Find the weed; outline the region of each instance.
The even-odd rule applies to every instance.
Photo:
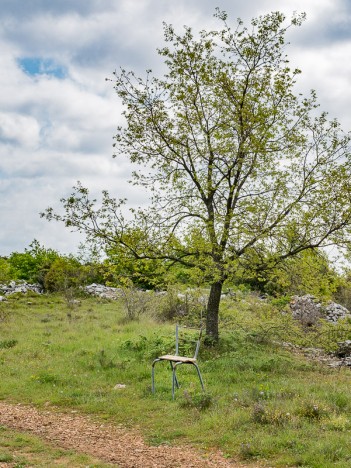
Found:
[[[310,420],[319,420],[323,417],[325,417],[329,415],[329,411],[327,407],[324,405],[318,402],[312,401],[304,401],[298,410],[298,414],[303,417],[304,417]]]
[[[44,372],[40,372],[39,375],[35,376],[33,376],[33,379],[42,384],[56,384],[60,381],[59,380],[56,375],[52,374],[48,372],[42,371]]]
[[[250,459],[255,458],[259,455],[259,452],[254,446],[251,442],[242,442],[240,445],[240,455],[242,459],[246,460]]]
[[[290,413],[282,411],[276,408],[268,408],[262,403],[255,403],[252,413],[252,418],[253,422],[266,425],[270,424],[271,425],[281,426],[285,424],[290,421]]]
[[[197,393],[193,391],[185,390],[183,393],[183,399],[179,402],[180,407],[185,408],[195,408],[200,411],[206,410],[213,405],[213,398],[211,394],[203,392],[201,393]]]
[[[345,415],[332,415],[324,422],[323,427],[328,430],[346,432],[344,431],[349,431],[351,428],[351,422],[349,418]]]
[[[267,400],[271,399],[274,397],[274,393],[270,390],[268,386],[262,384],[258,387],[259,388],[255,387],[251,390],[251,397],[254,401]]]
[[[207,293],[200,289],[199,288],[189,289],[184,292],[182,292],[177,288],[173,286],[169,286],[165,295],[159,297],[157,318],[161,321],[167,321],[176,319],[179,321],[186,320],[189,326],[191,324],[196,326],[202,318],[207,300]]]
[[[8,340],[0,341],[0,349],[7,349],[12,348],[17,345],[18,341],[14,339],[10,340]]]
[[[9,463],[13,461],[13,456],[10,454],[4,453],[0,453],[0,462],[7,463]]]
[[[100,365],[103,369],[108,369],[115,368],[116,366],[116,365],[112,360],[108,358],[105,352],[105,350],[101,350],[98,354],[98,361]]]
[[[9,315],[9,313],[8,309],[3,308],[3,303],[0,303],[0,323],[3,322],[4,322],[8,319]]]

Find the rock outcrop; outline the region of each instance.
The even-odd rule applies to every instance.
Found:
[[[38,294],[42,294],[43,292],[43,288],[38,284],[31,284],[24,281],[22,282],[18,282],[12,281],[8,284],[0,284],[0,292],[6,296],[17,293],[22,293],[24,294],[30,291],[34,292]]]
[[[290,306],[293,317],[298,320],[305,326],[312,326],[316,324],[319,319],[324,319],[332,323],[336,323],[340,319],[351,317],[350,311],[341,305],[331,301],[328,304],[324,305],[313,296],[311,295],[306,295],[304,296],[293,296]]]
[[[120,288],[110,287],[104,285],[98,284],[93,283],[93,284],[84,287],[85,292],[91,295],[102,298],[108,299],[115,300],[121,297],[122,291]]]

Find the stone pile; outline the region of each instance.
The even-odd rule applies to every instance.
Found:
[[[303,296],[293,296],[290,305],[290,310],[291,308],[293,318],[298,320],[305,326],[311,326],[315,324],[319,319],[323,317],[322,305],[315,300],[314,296],[310,295]]]
[[[89,294],[98,297],[102,298],[115,300],[121,297],[122,291],[120,288],[109,287],[104,285],[98,284],[93,283],[93,284],[87,286],[83,289]]]
[[[334,302],[330,302],[325,308],[326,319],[330,322],[336,322],[340,319],[346,318],[351,316],[350,311],[343,306]]]
[[[38,284],[31,284],[24,281],[22,282],[17,283],[14,281],[12,281],[8,284],[0,284],[0,292],[6,296],[17,293],[22,293],[24,294],[30,291],[34,292],[38,294],[42,294],[43,292],[43,288]]]
[[[332,323],[337,323],[339,319],[342,319],[351,316],[350,312],[343,306],[334,302],[330,302],[326,305],[324,305],[317,300],[313,295],[306,295],[304,296],[293,296],[290,306],[293,317],[298,320],[305,326],[312,326],[316,324],[319,319],[324,319]]]

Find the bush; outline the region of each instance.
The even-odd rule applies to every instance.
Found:
[[[8,259],[4,257],[0,257],[0,283],[6,283],[13,279],[11,273],[11,265]]]
[[[154,292],[140,290],[132,286],[130,287],[125,287],[121,288],[121,297],[127,320],[138,320],[141,315],[143,315],[152,310],[152,305],[154,296]]]
[[[160,297],[157,318],[161,321],[167,321],[177,319],[186,318],[187,323],[194,323],[197,327],[203,316],[207,301],[207,293],[206,295],[202,289],[193,289],[187,290],[182,294],[179,289],[173,286],[169,286],[166,293]]]
[[[29,249],[25,249],[24,253],[13,252],[8,259],[10,266],[10,271],[11,279],[20,279],[31,282],[39,283],[44,286],[44,279],[48,270],[53,262],[60,257],[59,253],[51,249],[46,249],[37,242],[39,241],[35,240],[30,244]]]
[[[66,258],[57,258],[52,264],[45,277],[44,285],[46,290],[49,292],[62,292],[64,293],[70,290],[76,289],[80,286],[84,284],[85,276],[84,268],[79,263],[77,260]]]

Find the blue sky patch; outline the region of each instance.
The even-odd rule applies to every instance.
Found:
[[[46,59],[38,57],[26,57],[22,58],[18,58],[17,61],[26,74],[31,76],[46,75],[50,75],[60,79],[64,78],[66,75],[66,69],[62,66],[58,64],[52,59]]]

